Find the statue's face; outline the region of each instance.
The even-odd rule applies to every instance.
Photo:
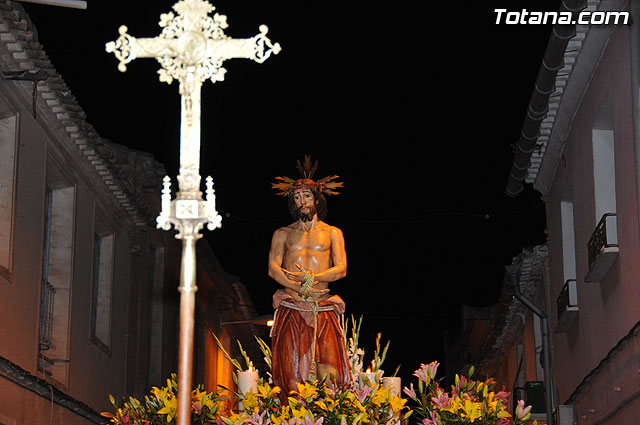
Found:
[[[299,189],[294,191],[293,198],[295,205],[297,209],[296,213],[297,217],[305,221],[311,220],[315,216],[316,212],[315,198],[313,192],[309,189]]]

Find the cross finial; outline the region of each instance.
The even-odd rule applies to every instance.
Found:
[[[159,36],[152,38],[136,38],[127,33],[128,29],[124,25],[119,28],[119,39],[106,44],[106,50],[113,53],[119,61],[118,69],[124,73],[128,63],[137,58],[155,58],[162,67],[158,72],[160,80],[169,84],[178,79],[181,101],[180,163],[178,202],[201,200],[199,168],[200,140],[200,96],[202,83],[209,80],[213,83],[224,80],[226,69],[222,66],[225,60],[233,58],[246,58],[262,63],[273,54],[279,53],[281,49],[278,43],[273,44],[267,36],[268,29],[266,25],[260,25],[258,34],[251,38],[241,39],[230,38],[223,31],[228,27],[226,15],[216,14],[209,16],[216,9],[206,0],[180,0],[173,7],[173,11],[161,15],[159,23],[162,30]],[[174,216],[176,211],[187,211],[187,209],[172,205],[171,211],[163,210],[159,218],[163,228],[168,229],[170,221],[178,226]],[[197,232],[199,227],[193,227]]]
[[[124,25],[119,28],[120,37],[115,41],[106,44],[107,52],[113,52],[119,61],[118,69],[122,72],[126,71],[126,64],[137,58],[148,57],[155,57],[164,69],[159,70],[160,80],[170,83],[175,79],[180,80],[188,71],[189,66],[197,68],[201,83],[210,78],[212,82],[223,81],[226,70],[221,66],[224,61],[231,58],[248,58],[262,64],[271,54],[278,54],[282,47],[277,43],[273,44],[266,35],[268,31],[267,25],[261,25],[259,29],[260,33],[249,39],[231,39],[222,31],[228,27],[226,16],[216,13],[213,17],[207,16],[216,9],[209,2],[202,0],[181,0],[172,7],[178,13],[169,12],[161,15],[159,25],[163,29],[160,35],[154,38],[136,38],[126,33],[128,29]]]

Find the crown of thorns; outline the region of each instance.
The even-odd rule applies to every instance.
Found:
[[[336,175],[328,176],[316,181],[313,180],[313,176],[317,170],[318,164],[317,160],[312,164],[310,155],[305,155],[303,164],[298,158],[297,163],[297,168],[303,179],[293,179],[281,176],[275,177],[279,182],[272,183],[272,188],[281,191],[276,194],[282,196],[287,196],[297,189],[313,188],[327,195],[337,195],[338,193],[335,189],[343,187],[343,182],[338,182],[332,181],[339,177]]]

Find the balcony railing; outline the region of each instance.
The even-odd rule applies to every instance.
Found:
[[[610,268],[617,256],[619,251],[617,237],[617,217],[615,213],[605,213],[596,227],[588,243],[588,249],[589,271],[585,279],[586,282],[593,282],[600,281],[605,274]]]
[[[562,332],[566,332],[570,329],[578,314],[579,309],[578,306],[576,279],[571,279],[566,281],[557,299],[557,319],[556,332],[560,333]]]

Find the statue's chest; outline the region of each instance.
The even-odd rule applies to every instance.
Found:
[[[287,249],[291,251],[327,251],[330,247],[330,237],[328,232],[319,231],[315,230],[306,232],[302,231],[295,231],[290,234],[287,240]]]

